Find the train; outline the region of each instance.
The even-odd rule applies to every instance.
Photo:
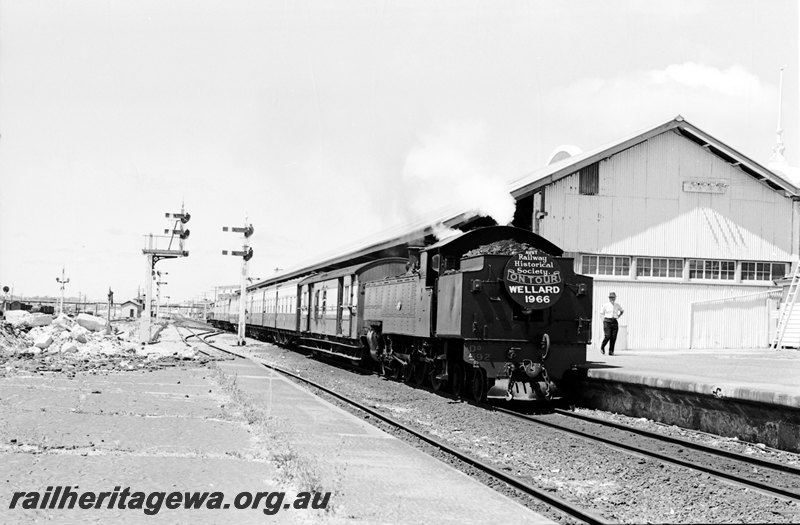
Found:
[[[562,384],[570,373],[587,362],[587,345],[591,343],[592,278],[574,272],[573,259],[550,241],[530,231],[510,226],[485,226],[421,246],[409,246],[407,257],[386,257],[330,270],[313,272],[285,280],[278,277],[249,286],[245,294],[246,334],[257,339],[288,345],[318,355],[328,355],[372,368],[398,379],[480,401],[493,400],[533,402],[551,402],[562,398]],[[215,302],[207,321],[218,329],[235,331],[238,326],[240,293]]]

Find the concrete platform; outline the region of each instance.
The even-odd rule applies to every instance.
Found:
[[[309,391],[274,372],[244,359],[219,363],[225,374],[236,374],[238,387],[254,398],[273,416],[285,422],[285,437],[301,456],[313,458],[316,465],[324,471],[323,478],[333,480],[335,485],[326,485],[325,490],[335,490],[336,516],[369,524],[435,523],[552,523],[549,519],[535,513],[458,471],[376,428],[347,412],[313,395]]]
[[[603,355],[597,350],[590,350],[590,362],[585,366],[586,376],[578,394],[582,405],[706,431],[793,451],[800,451],[800,351],[789,350],[749,349],[719,350],[674,349],[670,350],[618,350],[614,356]]]

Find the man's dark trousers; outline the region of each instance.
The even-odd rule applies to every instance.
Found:
[[[615,344],[618,332],[618,323],[617,319],[604,319],[604,325],[603,323],[604,333],[604,339],[601,345],[601,349],[604,349],[607,343],[609,344],[609,355],[614,355]]]

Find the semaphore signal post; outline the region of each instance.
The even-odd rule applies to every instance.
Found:
[[[61,296],[59,304],[59,314],[63,314],[63,308],[64,296],[65,284],[69,283],[70,279],[65,277],[65,270],[62,265],[62,274],[61,278],[56,277],[56,280],[60,285]]]
[[[140,342],[148,345],[151,341],[152,289],[155,264],[162,259],[185,257],[190,253],[184,249],[185,240],[189,237],[190,231],[185,228],[191,217],[182,204],[181,211],[177,213],[165,213],[165,218],[175,221],[172,228],[164,230],[165,236],[155,236],[151,234],[147,236],[147,244],[142,251],[146,258],[144,312],[141,318],[140,329]]]
[[[245,218],[245,227],[223,227],[223,232],[243,233],[243,242],[242,251],[231,251],[223,250],[222,255],[242,256],[242,264],[240,288],[239,313],[237,346],[244,346],[246,343],[245,338],[246,316],[246,304],[245,300],[248,277],[248,261],[253,257],[253,250],[249,245],[249,239],[254,232],[253,224],[247,224],[247,218]]]

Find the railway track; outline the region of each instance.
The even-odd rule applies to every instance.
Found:
[[[495,411],[551,428],[585,439],[620,449],[626,452],[702,472],[748,488],[758,490],[771,496],[800,501],[800,472],[798,468],[708,446],[693,442],[659,434],[558,409],[553,414],[545,416],[532,416],[495,406],[490,406]]]
[[[586,524],[606,525],[612,523],[589,511],[578,507],[522,480],[490,465],[479,459],[456,449],[442,441],[419,431],[392,417],[306,378],[264,362],[246,350],[235,351],[215,345],[204,340],[221,332],[214,330],[190,334],[184,340],[194,337],[201,341],[218,352],[255,360],[262,365],[310,386],[331,396],[342,402],[432,446],[442,452],[456,458],[463,463],[509,485],[519,491],[538,500],[572,518]],[[215,353],[198,350],[212,357],[216,357]]]
[[[511,417],[523,419],[533,424],[542,425],[573,436],[618,449],[640,458],[647,458],[704,473],[735,485],[746,487],[773,497],[796,502],[800,501],[800,469],[795,467],[704,445],[694,442],[651,432],[558,409],[553,414],[532,416],[493,405],[482,405],[489,409]],[[496,469],[458,451],[452,451],[446,444],[422,434],[387,416],[353,401],[309,380],[259,361],[262,365],[267,366],[325,392],[426,442],[457,457],[468,464],[490,473]],[[543,501],[556,500],[556,507],[569,514],[575,516],[560,506],[568,507],[569,503],[544,493],[540,499],[535,493],[519,487],[533,488],[537,493],[541,491],[515,478],[510,482],[507,478],[513,478],[500,471],[496,477]],[[590,523],[603,523],[590,513],[587,518],[575,518]],[[248,357],[219,347],[220,351],[244,357]]]

